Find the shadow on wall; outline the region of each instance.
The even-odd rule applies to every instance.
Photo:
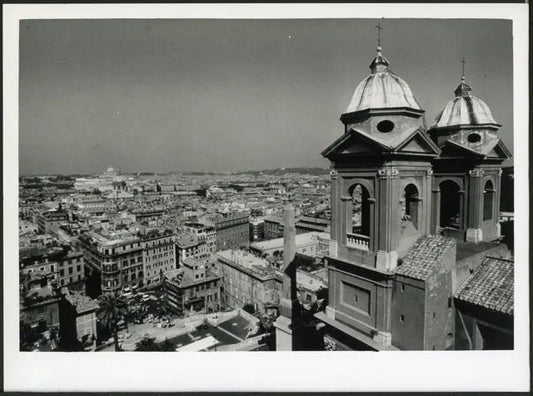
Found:
[[[501,233],[504,237],[502,241],[502,242],[506,244],[509,249],[513,252],[514,252],[514,221],[506,221],[508,222],[504,222],[500,223],[501,229]]]

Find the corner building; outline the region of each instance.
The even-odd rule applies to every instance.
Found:
[[[500,237],[498,217],[500,163],[511,155],[496,134],[499,125],[494,121],[487,104],[469,94],[471,89],[463,79],[452,100],[438,116],[435,125],[428,130],[423,110],[406,82],[390,71],[388,62],[379,46],[377,54],[370,66],[371,74],[358,85],[346,112],[340,117],[345,133],[321,153],[331,162],[331,238],[328,262],[329,294],[327,310],[316,315],[325,325],[325,339],[337,349],[375,350],[422,349],[453,349],[455,313],[453,305],[453,295],[464,279],[457,279],[458,249],[471,242],[485,242],[487,250],[502,251],[497,242]],[[472,271],[481,263],[471,263]]]

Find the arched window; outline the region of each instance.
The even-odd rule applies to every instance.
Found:
[[[352,193],[352,216],[351,227],[346,231],[361,235],[369,236],[370,227],[369,204],[368,200],[369,196],[368,192],[365,187],[359,184],[354,186]]]
[[[483,220],[491,220],[493,217],[493,213],[494,193],[495,193],[493,184],[490,180],[486,182],[483,193],[484,193],[483,202]]]
[[[357,184],[351,187],[350,192],[352,198],[350,203],[351,205],[350,215],[347,224],[347,245],[353,247],[359,248],[364,250],[368,250],[370,237],[370,211],[369,192],[362,184]]]
[[[418,213],[419,201],[420,201],[417,188],[414,184],[408,184],[405,188],[402,203],[402,208],[401,212],[402,218],[402,226],[405,223],[410,222],[412,226],[416,229],[418,229]]]
[[[457,183],[450,180],[446,180],[440,184],[441,195],[440,212],[440,226],[458,229],[462,229],[462,214],[460,189]]]

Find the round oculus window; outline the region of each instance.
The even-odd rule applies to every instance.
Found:
[[[391,132],[394,128],[394,124],[392,121],[388,120],[382,120],[384,121],[380,121],[377,125],[377,128],[379,132],[386,133]]]
[[[468,142],[472,143],[476,143],[481,141],[481,135],[477,133],[470,133],[467,138]]]

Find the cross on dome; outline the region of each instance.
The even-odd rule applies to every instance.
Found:
[[[462,73],[461,82],[454,92],[454,93],[456,97],[465,96],[470,96],[470,91],[472,91],[472,88],[466,83],[465,72],[465,64],[467,63],[464,56],[463,57],[461,61],[462,67]]]
[[[388,60],[382,55],[381,38],[381,32],[383,28],[379,22],[375,26],[378,32],[378,45],[376,49],[377,51],[377,55],[369,66],[371,70],[372,74],[384,72],[388,72],[389,70],[388,68],[389,64]]]
[[[381,46],[381,31],[383,30],[383,26],[382,28],[379,22],[378,23],[375,27],[377,28],[378,36],[378,48],[382,47]]]

